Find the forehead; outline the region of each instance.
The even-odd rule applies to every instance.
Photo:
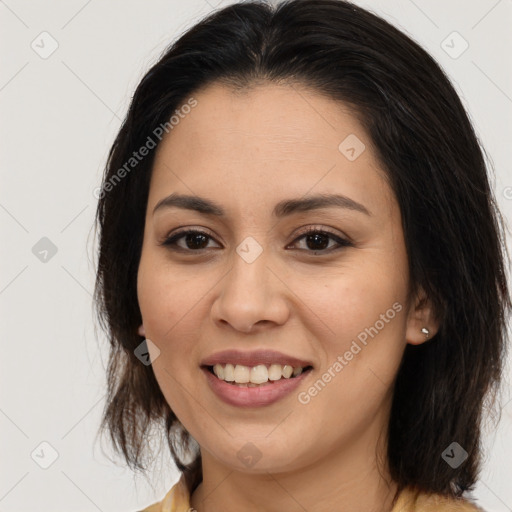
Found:
[[[187,193],[221,196],[224,203],[250,201],[256,197],[279,200],[283,197],[299,197],[309,193],[331,193],[335,191],[348,195],[372,208],[372,203],[391,200],[383,172],[374,155],[371,141],[356,117],[345,105],[306,88],[295,85],[263,84],[240,92],[216,83],[191,95],[198,103],[187,114],[183,114],[159,145],[155,158],[148,206],[154,205],[164,195],[177,190]]]
[[[333,150],[338,151],[338,145],[348,134],[357,134],[369,144],[368,138],[357,120],[344,105],[303,87],[268,84],[251,87],[247,90],[235,91],[216,82],[193,95],[198,104],[190,112],[182,117],[160,146],[190,157],[197,155],[197,150],[211,151],[214,156],[232,159],[237,155],[264,151],[267,156],[279,157],[283,151],[286,157],[307,156],[312,159],[328,158]],[[187,145],[182,145],[183,139],[187,139]]]

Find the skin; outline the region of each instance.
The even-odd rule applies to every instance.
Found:
[[[421,327],[429,328],[431,338],[437,330],[428,301],[421,304],[421,293],[408,303],[409,272],[399,207],[386,181],[368,135],[346,107],[305,87],[263,83],[239,93],[216,83],[192,95],[199,103],[163,139],[157,150],[150,187],[142,252],[138,275],[138,298],[144,324],[138,330],[159,348],[160,354],[153,353],[153,370],[168,404],[201,447],[204,480],[192,494],[191,505],[197,512],[214,511],[388,511],[397,487],[389,477],[386,458],[386,436],[394,381],[405,346],[425,342]],[[315,369],[296,391],[269,406],[242,409],[222,402],[210,389],[199,365],[206,356],[231,347],[243,350],[270,348],[311,361]],[[366,328],[374,325],[397,301],[403,307],[308,404],[299,403],[297,393],[308,390]],[[277,202],[319,193],[340,193],[364,205],[372,215],[335,207],[299,213],[277,220],[270,215]],[[223,219],[176,207],[152,211],[160,200],[174,192],[201,196],[218,202],[227,212]],[[187,245],[186,237],[176,241],[182,252],[158,244],[182,227],[204,230],[211,238]],[[331,237],[315,243],[299,235],[310,226],[352,240],[353,246],[341,247]],[[337,148],[349,134],[355,134],[367,148],[352,162]],[[250,265],[236,252],[237,246],[249,235],[259,243],[263,251]],[[262,456],[252,467],[246,467],[236,455],[250,441]]]

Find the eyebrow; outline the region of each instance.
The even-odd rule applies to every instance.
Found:
[[[309,211],[334,207],[357,211],[369,216],[372,215],[366,207],[350,198],[346,196],[338,194],[319,194],[296,199],[290,199],[284,200],[276,204],[273,211],[273,216],[279,218],[289,216],[295,213]],[[153,213],[164,208],[178,208],[196,211],[202,214],[220,217],[224,217],[226,214],[225,210],[218,204],[211,200],[198,196],[174,193],[159,201],[155,207]]]

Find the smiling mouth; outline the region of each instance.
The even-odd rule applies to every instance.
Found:
[[[294,378],[313,369],[311,365],[303,367],[293,367],[289,365],[282,365],[278,364],[266,365],[261,364],[251,367],[240,365],[234,365],[229,364],[217,364],[213,366],[204,366],[210,373],[214,375],[220,380],[232,385],[240,387],[259,387],[273,384],[282,380],[289,380]]]

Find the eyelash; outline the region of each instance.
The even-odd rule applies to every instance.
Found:
[[[309,235],[316,234],[326,235],[333,240],[337,242],[340,246],[328,249],[310,250],[305,249],[306,252],[315,253],[315,252],[329,254],[343,248],[353,246],[353,244],[349,241],[340,237],[332,232],[314,227],[310,227],[299,235],[292,243],[292,244]],[[206,248],[192,250],[194,249],[185,249],[176,245],[176,241],[179,240],[189,234],[199,234],[204,235],[210,239],[214,239],[208,233],[200,230],[190,229],[181,231],[166,238],[159,245],[164,246],[174,251],[183,252],[195,252],[200,253],[208,249]]]

